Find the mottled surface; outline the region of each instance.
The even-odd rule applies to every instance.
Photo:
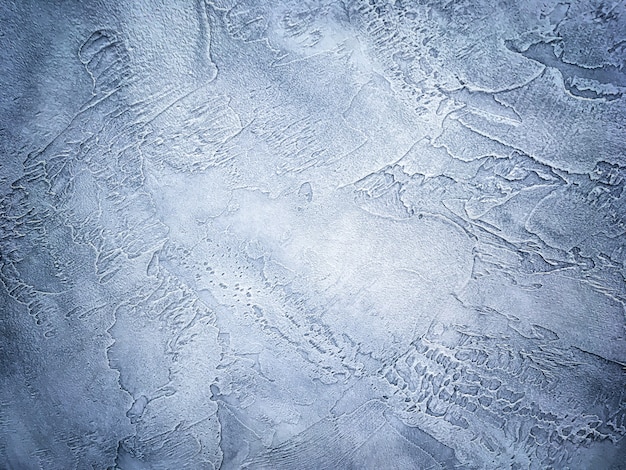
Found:
[[[626,7],[623,1],[310,1],[212,0],[200,1],[26,0],[0,3],[0,355],[1,361],[0,467],[10,469],[600,469],[626,469],[626,191]]]

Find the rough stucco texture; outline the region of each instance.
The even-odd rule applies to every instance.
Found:
[[[626,469],[626,191],[626,3],[607,1],[426,1],[96,0],[28,0],[0,3],[0,467],[10,469]]]

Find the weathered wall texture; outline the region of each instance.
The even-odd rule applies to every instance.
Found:
[[[610,1],[387,1],[133,0],[129,1],[27,0],[0,4],[0,356],[1,362],[0,467],[10,469],[547,469],[626,469],[626,281],[626,5]]]

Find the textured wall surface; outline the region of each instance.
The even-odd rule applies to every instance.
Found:
[[[8,0],[0,3],[0,469],[626,469],[626,4],[622,1],[353,0],[337,1],[188,0]]]

